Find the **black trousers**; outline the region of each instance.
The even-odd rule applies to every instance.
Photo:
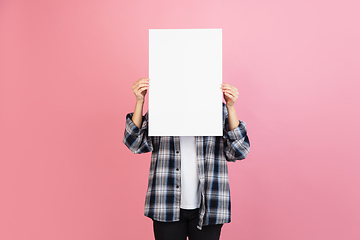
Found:
[[[197,224],[199,220],[198,216],[199,214],[199,209],[190,210],[180,209],[180,221],[174,222],[161,222],[153,220],[153,225],[154,235],[156,240],[186,240],[187,236],[191,240],[219,240],[220,236],[221,229],[223,224],[203,226],[201,231],[197,228]]]

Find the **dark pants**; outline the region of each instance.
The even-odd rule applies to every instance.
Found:
[[[154,236],[156,240],[186,240],[187,236],[189,237],[189,240],[219,240],[220,236],[221,229],[223,224],[203,226],[201,231],[197,227],[199,219],[198,217],[199,213],[199,209],[190,210],[180,209],[180,221],[174,222],[165,222],[153,221]]]

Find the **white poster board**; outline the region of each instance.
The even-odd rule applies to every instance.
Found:
[[[222,93],[221,89],[222,77],[222,29],[149,29],[149,77],[150,81],[149,94],[149,121],[148,132],[149,136],[223,136],[222,123]]]

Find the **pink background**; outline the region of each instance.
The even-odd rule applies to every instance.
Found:
[[[131,87],[133,82],[142,77],[148,77],[148,28],[223,28],[223,81],[239,87],[241,95],[236,105],[239,117],[246,122],[252,149],[246,160],[229,165],[230,183],[232,198],[232,223],[224,226],[221,239],[236,239],[251,240],[358,239],[360,232],[359,122],[360,82],[360,22],[358,1],[299,1],[276,0],[272,1],[90,1],[0,0],[0,240],[36,239],[41,240],[153,239],[151,220],[142,215],[148,175],[150,155],[133,155],[122,143],[126,113],[133,110],[135,99]]]

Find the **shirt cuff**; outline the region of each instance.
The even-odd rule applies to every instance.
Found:
[[[229,140],[240,140],[246,136],[246,129],[245,127],[246,123],[242,121],[239,121],[239,125],[234,129],[227,132],[227,134],[229,138]]]
[[[142,125],[140,129],[138,128],[132,120],[133,113],[128,113],[126,117],[126,130],[130,133],[137,134],[141,131],[142,131],[147,128],[148,123],[147,118],[147,112],[142,118]]]

